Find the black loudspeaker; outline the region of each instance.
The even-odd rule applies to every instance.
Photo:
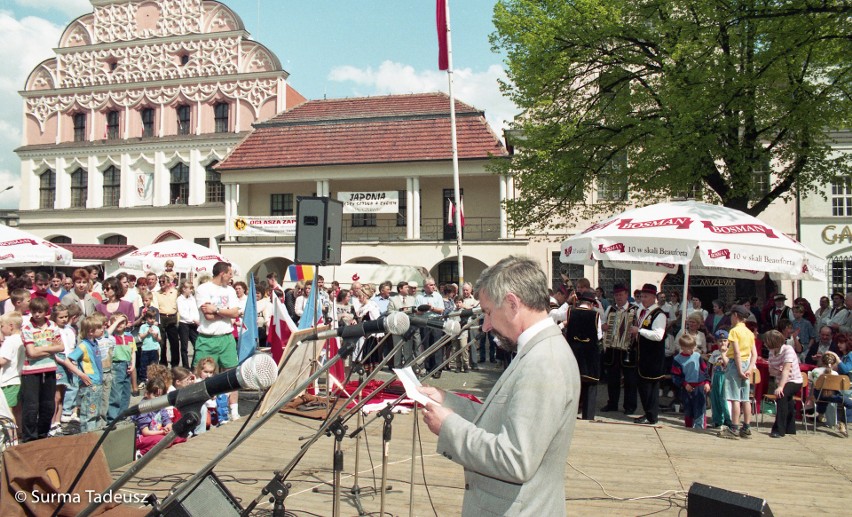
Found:
[[[212,472],[200,480],[197,486],[186,496],[165,508],[160,509],[160,514],[166,517],[239,517],[243,510],[236,499],[218,478]]]
[[[326,197],[297,197],[297,220],[295,250],[295,262],[299,264],[326,265],[341,265],[342,219],[343,203]]]
[[[687,504],[687,517],[716,517],[720,516],[731,517],[773,517],[773,514],[766,501],[762,499],[698,483],[693,483],[689,490]]]

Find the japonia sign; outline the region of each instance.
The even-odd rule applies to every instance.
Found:
[[[343,212],[348,214],[359,213],[392,213],[394,214],[399,212],[399,200],[397,191],[370,191],[366,192],[337,192],[337,199],[344,203]]]

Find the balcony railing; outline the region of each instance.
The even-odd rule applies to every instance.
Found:
[[[350,216],[344,215],[343,222],[343,242],[376,241],[386,242],[391,241],[406,241],[406,226],[396,226],[396,219],[375,220],[375,226],[368,226],[352,227]],[[463,232],[463,240],[470,241],[495,240],[500,238],[499,218],[473,217],[466,217]],[[454,241],[456,237],[452,227],[445,227],[443,218],[421,219],[420,240],[443,240]],[[240,242],[292,242],[296,239],[292,236],[270,237],[242,237],[236,238]]]

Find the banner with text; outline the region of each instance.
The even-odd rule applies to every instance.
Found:
[[[237,237],[246,236],[296,236],[296,215],[288,216],[236,216],[229,222],[232,228],[233,236]]]
[[[343,212],[347,214],[360,213],[398,213],[399,209],[398,191],[374,191],[372,192],[337,192],[337,199],[344,203]]]

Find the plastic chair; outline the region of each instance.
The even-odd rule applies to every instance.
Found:
[[[820,403],[820,398],[825,391],[845,391],[850,389],[850,378],[846,375],[841,375],[821,374],[814,383],[814,400]],[[845,406],[841,403],[836,406],[843,409],[843,420],[838,421],[845,423],[847,418]],[[814,432],[816,433],[817,418],[818,416],[816,411],[814,411],[813,420],[813,424]],[[848,437],[848,429],[845,437]]]
[[[756,428],[759,429],[759,425],[757,417],[757,401],[755,395],[756,386],[761,382],[761,375],[759,370],[756,367],[752,372],[750,378],[749,401],[751,405],[752,413],[752,418],[756,424]]]
[[[804,407],[802,394],[805,393],[808,386],[808,376],[803,374],[802,377],[802,386],[797,394],[792,397],[795,402],[794,407],[794,411],[797,411],[797,405],[801,404],[802,412],[802,421],[806,434],[808,430],[808,424],[807,417],[804,413]],[[762,404],[768,401],[777,404],[777,398],[774,394],[774,391],[763,395]],[[760,419],[762,424],[763,415],[763,411],[761,411]]]

